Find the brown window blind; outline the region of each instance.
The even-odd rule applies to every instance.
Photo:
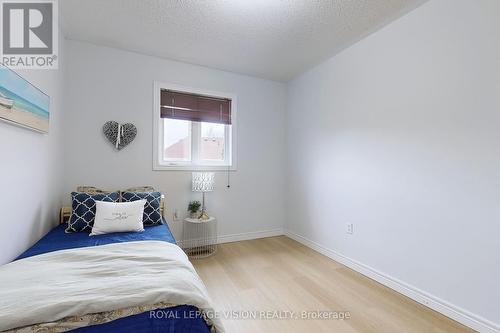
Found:
[[[217,123],[231,125],[231,100],[223,98],[211,97],[200,95],[161,89],[161,108],[160,117],[165,118],[203,122]]]

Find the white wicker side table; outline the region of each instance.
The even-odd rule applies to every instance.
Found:
[[[182,237],[182,248],[189,257],[194,259],[207,257],[215,254],[217,247],[217,220],[213,217],[208,218],[210,219],[205,220],[188,218],[184,219]]]

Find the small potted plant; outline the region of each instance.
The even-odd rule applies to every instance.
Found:
[[[200,214],[199,211],[201,205],[200,201],[191,201],[188,206],[188,210],[190,213],[190,217],[193,218],[198,218]]]

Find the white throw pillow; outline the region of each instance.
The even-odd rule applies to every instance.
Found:
[[[145,200],[138,200],[131,202],[117,202],[119,203],[110,202],[96,201],[96,212],[94,224],[90,236],[118,232],[140,232],[144,231],[143,218],[144,207],[147,201]]]

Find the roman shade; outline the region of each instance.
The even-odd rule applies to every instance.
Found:
[[[217,123],[231,125],[231,100],[226,98],[213,97],[162,89],[161,96],[160,117],[165,118],[203,122]]]

